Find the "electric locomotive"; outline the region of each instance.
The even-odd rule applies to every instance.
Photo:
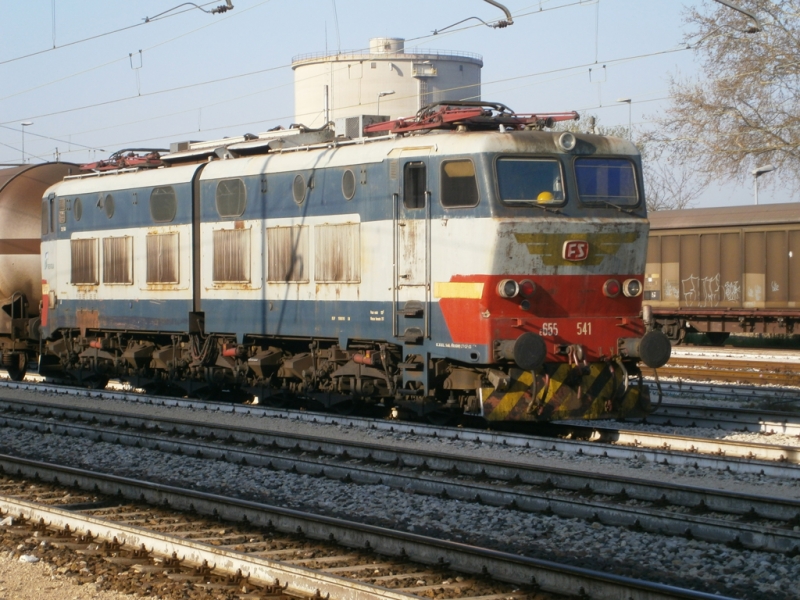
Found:
[[[519,115],[496,103],[450,103],[426,107],[413,118],[387,121],[379,117],[350,117],[315,131],[300,127],[208,142],[176,143],[168,153],[125,153],[48,188],[43,201],[42,276],[42,371],[99,386],[116,377],[149,390],[169,389],[200,396],[236,389],[276,406],[300,401],[342,411],[369,404],[436,420],[468,413],[494,422],[608,417],[647,411],[650,396],[636,364],[661,367],[669,357],[670,344],[661,332],[647,330],[640,314],[648,229],[639,152],[630,142],[616,138],[547,130],[555,121],[577,118],[577,114]]]

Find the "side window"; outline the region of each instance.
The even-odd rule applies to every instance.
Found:
[[[448,208],[465,207],[474,207],[480,202],[474,165],[472,161],[467,159],[443,162],[441,169],[441,205]]]
[[[360,282],[360,263],[361,259],[360,246],[360,223],[347,223],[343,224],[319,225],[315,226],[315,281],[320,283],[333,282],[343,282],[356,283]]]
[[[268,267],[267,278],[269,282],[309,282],[308,260],[309,256],[309,247],[308,226],[294,226],[290,227],[267,227]]]
[[[71,242],[71,283],[74,285],[98,285],[98,265],[97,254],[98,254],[97,245],[98,239],[73,239]]]
[[[43,236],[48,234],[50,231],[50,206],[53,199],[46,199],[42,204],[41,227],[41,233]]]
[[[103,206],[107,217],[110,219],[113,217],[115,210],[115,204],[113,195],[109,194],[104,197]]]
[[[150,195],[150,210],[151,218],[156,222],[171,222],[175,218],[177,211],[177,200],[174,188],[169,185],[164,187],[157,187],[153,189]]]
[[[250,248],[250,229],[223,229],[213,231],[213,253],[212,278],[215,283],[250,283],[250,259],[251,255]]]
[[[403,194],[403,201],[405,208],[412,209],[425,208],[426,202],[425,196],[427,179],[425,162],[407,162],[404,167],[404,175],[403,183],[404,187]]]
[[[343,173],[342,182],[342,193],[345,199],[349,201],[354,197],[356,189],[356,180],[354,172],[350,169],[348,169]]]
[[[103,238],[103,284],[132,284],[132,242],[133,238],[129,236],[123,237],[115,237]]]
[[[215,196],[217,211],[220,217],[237,217],[242,215],[246,207],[247,201],[247,192],[244,182],[240,179],[226,179],[218,181]]]
[[[151,284],[179,283],[179,233],[169,233],[167,234],[152,234],[147,236],[146,257],[146,283]]]

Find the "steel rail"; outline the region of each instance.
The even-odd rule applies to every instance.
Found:
[[[785,446],[696,438],[670,434],[595,427],[588,425],[569,425],[562,428],[563,433],[584,438],[579,440],[495,432],[463,428],[435,426],[417,423],[355,417],[286,409],[272,409],[251,405],[241,405],[159,397],[149,397],[131,393],[113,392],[107,395],[103,392],[82,390],[80,395],[73,388],[58,388],[70,394],[128,400],[158,406],[173,406],[197,410],[225,412],[265,417],[269,416],[318,423],[324,423],[462,440],[582,454],[614,458],[647,460],[674,465],[694,465],[743,473],[751,473],[793,478],[800,477],[800,448]],[[1,400],[0,405],[13,401]]]
[[[755,386],[721,383],[712,384],[694,381],[678,379],[673,380],[667,379],[660,373],[660,383],[664,397],[677,397],[682,398],[688,395],[697,398],[705,398],[716,400],[727,398],[740,401],[745,400],[749,402],[763,402],[767,404],[786,404],[791,406],[793,402],[800,407],[800,388],[796,387],[766,386]],[[645,377],[643,381],[649,385],[656,383],[654,379]]]
[[[765,386],[771,385],[790,386],[800,386],[800,375],[793,373],[781,373],[727,369],[710,366],[705,368],[699,367],[667,364],[659,369],[659,376],[704,381],[722,381],[735,383],[739,382]],[[646,373],[651,372],[646,369]]]
[[[722,596],[629,578],[429,537],[237,499],[18,458],[0,455],[0,467],[5,472],[66,484],[100,493],[134,499],[156,505],[168,504],[174,510],[190,510],[235,522],[246,521],[252,525],[274,528],[283,532],[300,532],[312,539],[333,540],[346,547],[367,548],[379,554],[404,557],[413,561],[431,565],[446,565],[453,570],[473,574],[486,574],[497,580],[522,585],[534,584],[543,590],[585,597],[589,592],[594,600],[664,600],[668,599],[721,600]],[[306,594],[319,592],[351,598],[356,598],[344,586],[350,582],[272,561],[254,559],[244,554],[126,526],[113,526],[121,533],[109,532],[105,522],[94,518],[91,529],[94,536],[123,535],[126,544],[149,547],[156,553],[185,555],[187,562],[198,564],[205,560],[211,563],[226,562],[226,568],[240,569],[257,581],[273,582],[275,569],[292,569],[292,576],[306,576],[305,583],[293,582]],[[2,499],[0,508],[35,519],[43,518],[57,526],[69,524],[71,529],[87,530],[77,515],[68,511],[37,508],[21,501]],[[409,597],[389,591],[379,597]],[[201,555],[211,551],[210,559]],[[377,597],[362,594],[358,598]]]
[[[660,449],[703,455],[714,455],[742,459],[761,461],[774,461],[796,465],[800,462],[800,447],[764,444],[741,441],[732,441],[694,437],[664,433],[583,426],[579,428],[591,433],[591,440],[598,443],[614,445],[632,446],[637,448]]]
[[[800,415],[777,411],[741,408],[733,408],[670,403],[662,403],[657,410],[643,419],[625,419],[630,422],[636,421],[651,424],[684,427],[702,427],[733,431],[800,436]]]
[[[516,484],[536,478],[537,484],[546,488],[555,488],[552,471],[523,468],[510,463],[444,459],[446,464],[439,464],[440,456],[418,452],[397,452],[393,461],[376,461],[373,454],[369,462],[379,462],[400,468],[413,467],[415,472],[410,474],[379,468],[334,463],[317,458],[287,457],[286,453],[244,449],[222,444],[199,442],[137,432],[127,433],[101,427],[59,423],[43,423],[39,419],[0,417],[0,426],[12,425],[59,435],[78,436],[93,440],[139,447],[211,460],[218,460],[367,485],[382,485],[417,493],[511,508],[528,512],[543,512],[565,518],[581,518],[612,526],[631,527],[663,535],[688,536],[710,542],[732,544],[754,550],[800,554],[800,532],[775,526],[751,525],[749,521],[768,518],[763,513],[780,514],[779,521],[800,523],[800,501],[711,493],[674,486],[653,486],[640,495],[633,490],[648,486],[645,482],[633,480],[620,481],[620,488],[594,478],[571,474],[572,487],[566,489],[585,495],[613,496],[610,501],[558,497],[548,493],[453,480],[451,475],[475,477],[497,481]],[[667,492],[685,503],[689,497],[694,498],[691,511],[707,513],[725,506],[724,513],[741,516],[745,521],[733,521],[639,506],[633,507],[620,504],[631,498],[667,505]],[[335,456],[354,457],[345,446]],[[605,489],[605,493],[596,491],[590,481]],[[429,476],[421,473],[435,470],[441,475]],[[616,487],[614,495],[608,493],[610,487]],[[373,452],[386,453],[375,446]]]
[[[800,542],[800,535],[793,531],[770,530],[725,520],[715,524],[715,519],[656,510],[643,510],[595,501],[555,498],[543,492],[509,490],[493,485],[478,486],[419,474],[432,471],[452,477],[460,476],[554,489],[613,497],[617,502],[628,499],[689,508],[696,513],[718,512],[741,517],[748,520],[765,519],[794,523],[800,521],[800,501],[742,494],[615,476],[604,476],[577,471],[539,467],[507,461],[474,459],[446,453],[387,448],[384,444],[355,443],[334,439],[269,432],[260,429],[199,426],[196,422],[165,418],[134,418],[105,411],[95,412],[65,408],[53,412],[44,406],[38,419],[3,415],[0,424],[56,434],[78,435],[97,441],[140,446],[162,451],[284,470],[366,484],[376,484],[502,506],[513,506],[525,511],[551,511],[559,516],[597,519],[609,525],[631,526],[672,535],[688,535],[717,542],[738,543],[750,548],[793,553]],[[172,439],[154,432],[222,440],[245,445],[258,451],[224,445]],[[365,465],[378,464],[386,467],[377,469],[326,462],[321,456],[361,460]],[[93,422],[87,426],[54,422],[50,419],[68,415]],[[417,471],[411,476],[386,471],[388,466],[413,468]],[[138,430],[132,433],[99,427],[97,421]],[[316,457],[310,460],[298,457],[286,458],[285,451],[304,452]],[[20,408],[29,409],[30,405],[22,402]]]
[[[488,443],[611,458],[644,460],[665,464],[703,467],[740,473],[749,473],[794,479],[800,478],[800,448],[725,441],[665,434],[571,425],[562,427],[564,432],[583,438],[579,440],[495,432],[463,428],[434,426],[425,424],[326,414],[284,409],[271,409],[250,405],[241,405],[157,397],[149,398],[127,393],[124,398],[158,406],[177,406],[196,410],[266,417],[286,418],[292,420],[348,426],[482,443]],[[12,404],[66,410],[62,405],[16,400],[0,399],[0,406]],[[87,413],[101,414],[100,410],[85,409]],[[126,416],[130,420],[144,418],[138,415]],[[94,391],[86,396],[98,396],[100,392]],[[76,395],[72,388],[68,388],[71,394]],[[123,394],[113,393],[117,398]],[[79,413],[81,409],[70,409]],[[196,427],[205,426],[197,422]]]

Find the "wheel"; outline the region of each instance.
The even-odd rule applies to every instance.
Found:
[[[24,351],[19,353],[11,353],[8,358],[4,357],[4,364],[7,360],[9,362],[3,365],[6,367],[9,377],[13,381],[21,381],[24,379],[27,369],[27,355]]]
[[[344,416],[348,416],[353,414],[356,409],[356,403],[352,400],[346,400],[335,404],[331,406],[331,410],[337,414]]]
[[[429,424],[437,426],[446,426],[455,422],[457,416],[453,412],[445,409],[446,410],[435,410],[425,414],[425,418]]]

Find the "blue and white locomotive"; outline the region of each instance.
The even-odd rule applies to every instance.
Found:
[[[659,331],[647,332],[640,312],[648,230],[639,153],[629,141],[608,137],[545,130],[554,120],[578,116],[518,115],[498,104],[452,103],[424,108],[415,118],[386,122],[355,118],[315,131],[300,127],[209,142],[175,144],[168,154],[124,154],[51,186],[44,195],[42,225],[41,371],[100,386],[115,377],[148,389],[169,389],[203,395],[236,388],[275,405],[301,400],[344,411],[363,403],[387,406],[420,416],[480,415],[489,420],[542,420],[567,417],[596,418],[647,410],[648,394],[636,363],[661,367],[669,357],[669,343]]]

